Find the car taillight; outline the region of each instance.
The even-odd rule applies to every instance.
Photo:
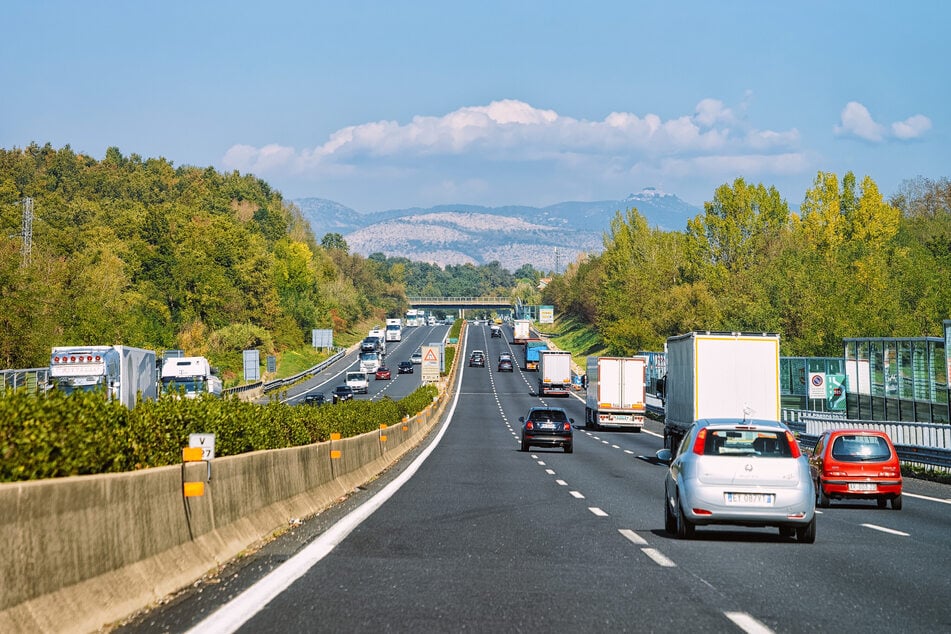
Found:
[[[712,511],[706,509],[698,508],[693,508],[692,511],[693,511],[695,515],[712,515]]]
[[[532,421],[527,421],[525,426],[527,430],[533,430],[533,425]]]
[[[564,431],[569,431],[571,430],[571,426],[570,423],[566,423],[568,422],[564,423],[564,428],[563,426]]]
[[[693,453],[700,455],[704,455],[704,447],[706,439],[707,430],[702,428],[699,432],[692,449]]]
[[[801,454],[800,448],[798,443],[792,432],[786,431],[785,433],[787,441],[789,445],[791,452],[793,458],[799,458]]]

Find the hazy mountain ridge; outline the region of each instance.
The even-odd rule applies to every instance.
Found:
[[[586,253],[599,253],[603,248],[603,237],[616,213],[635,206],[651,225],[666,230],[683,230],[688,219],[701,211],[673,195],[648,188],[619,201],[565,202],[541,208],[522,206],[486,207],[462,204],[361,213],[330,200],[313,198],[295,200],[318,239],[330,232],[342,233],[352,252],[367,255],[375,253],[444,265],[481,264],[497,261],[505,268],[514,270],[527,263],[541,270],[563,270],[566,265]]]

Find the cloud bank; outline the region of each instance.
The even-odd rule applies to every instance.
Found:
[[[491,171],[526,165],[569,171],[583,178],[613,174],[625,179],[632,175],[647,175],[659,184],[665,174],[679,176],[693,172],[720,175],[741,166],[754,173],[787,173],[804,169],[807,162],[799,149],[800,137],[798,130],[762,130],[751,127],[730,108],[717,99],[703,99],[690,114],[665,119],[655,114],[612,112],[602,120],[578,119],[516,100],[497,100],[485,105],[464,107],[441,116],[417,116],[407,123],[386,120],[345,127],[332,133],[323,145],[301,149],[273,144],[263,146],[233,145],[222,158],[223,167],[268,176],[282,174],[324,180],[361,174],[397,178],[448,163],[465,164],[486,171],[467,175],[469,181],[484,187],[492,182]],[[458,181],[432,178],[420,188],[450,188]],[[909,129],[921,124],[908,120]]]

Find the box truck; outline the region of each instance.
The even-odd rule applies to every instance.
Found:
[[[701,419],[726,418],[737,420],[754,418],[779,421],[781,407],[779,377],[779,334],[697,332],[667,338],[667,375],[664,381],[665,407],[664,446],[676,454],[680,443],[694,422]]]
[[[539,353],[539,373],[538,396],[553,395],[568,396],[571,388],[571,353],[566,351],[544,350]]]
[[[585,417],[586,427],[597,429],[604,427],[630,429],[638,432],[643,428],[646,409],[645,395],[647,358],[642,356],[628,357],[589,356],[586,361],[586,373],[587,383]]]
[[[531,321],[527,319],[516,319],[513,323],[514,334],[513,335],[513,344],[522,344],[527,340],[531,338]]]
[[[528,339],[525,343],[525,350],[523,370],[528,371],[538,371],[540,356],[540,352],[547,349],[547,342],[540,339]]]
[[[50,376],[56,388],[64,392],[104,390],[108,399],[118,401],[130,409],[134,407],[138,400],[156,400],[158,391],[156,356],[154,351],[119,345],[97,345],[93,346],[60,346],[51,348]]]

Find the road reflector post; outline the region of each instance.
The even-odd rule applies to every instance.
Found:
[[[187,482],[183,483],[184,496],[187,498],[192,497],[200,497],[204,495],[204,482],[199,481],[197,482]]]
[[[387,436],[385,433],[381,433],[380,436],[380,441],[384,443],[387,441]],[[383,432],[387,429],[387,425],[385,424],[381,424],[380,427],[381,432]]]
[[[334,432],[330,434],[330,440],[332,441],[341,439],[341,433],[337,432]]]
[[[203,460],[203,451],[201,447],[185,447],[182,451],[182,458],[183,462],[199,462]]]

